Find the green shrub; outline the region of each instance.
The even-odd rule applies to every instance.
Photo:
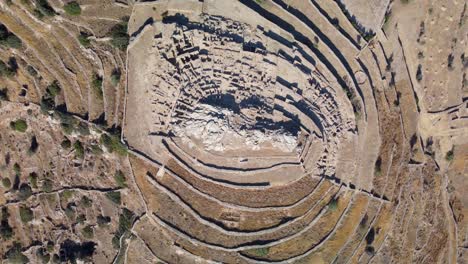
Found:
[[[70,140],[66,138],[66,139],[63,140],[61,144],[61,147],[65,149],[69,149],[71,146],[71,142]]]
[[[111,40],[111,44],[115,47],[119,49],[124,50],[126,49],[129,43],[129,37],[127,33],[127,23],[125,22],[121,22],[113,27],[111,30],[110,34],[112,39]]]
[[[329,203],[328,206],[329,210],[333,211],[337,209],[338,205],[338,200],[337,198],[333,198]]]
[[[99,226],[102,226],[110,223],[111,222],[111,218],[108,216],[98,215],[96,221]]]
[[[47,0],[36,0],[36,5],[38,12],[44,16],[55,16],[56,14],[56,13],[52,7],[50,5]]]
[[[118,205],[120,205],[121,201],[121,193],[117,191],[113,191],[111,192],[107,192],[106,195],[107,198],[114,203]]]
[[[65,209],[64,211],[66,216],[67,216],[67,218],[71,219],[71,220],[75,218],[75,211],[74,207],[72,203],[69,203]]]
[[[78,139],[73,145],[75,152],[76,157],[80,159],[84,158],[84,148],[82,144]]]
[[[119,217],[119,223],[117,231],[112,240],[112,243],[115,248],[119,248],[120,246],[120,238],[126,234],[127,234],[130,229],[132,226],[133,222],[135,219],[135,214],[131,211],[126,208],[123,208],[122,212]]]
[[[88,225],[82,229],[82,234],[84,238],[88,239],[92,239],[94,236],[94,232],[91,226]]]
[[[28,150],[28,154],[31,155],[35,154],[37,151],[39,147],[39,144],[38,144],[36,136],[32,136],[30,146]],[[30,110],[32,109],[27,109]]]
[[[28,257],[23,254],[21,244],[17,242],[14,242],[11,248],[6,252],[5,256],[7,260],[11,263],[20,264],[24,264],[29,263],[29,261]]]
[[[124,173],[120,170],[119,170],[115,173],[114,178],[118,186],[122,188],[127,187],[126,180]]]
[[[17,36],[10,32],[8,30],[4,25],[0,24],[0,45],[18,49],[22,47],[22,41]]]
[[[0,61],[0,77],[2,76],[9,77],[13,77],[16,73],[16,71],[14,70],[2,61]]]
[[[51,84],[47,86],[46,91],[49,96],[53,98],[54,97],[58,95],[61,91],[61,89],[57,80],[56,80],[51,83]]]
[[[9,99],[8,93],[8,89],[6,88],[2,88],[4,89],[0,89],[0,100],[8,101]]]
[[[95,144],[91,145],[91,152],[96,155],[100,155],[104,152],[103,151],[98,145],[93,145]]]
[[[91,83],[91,85],[92,87],[99,99],[103,99],[103,80],[101,76],[95,75]]]
[[[81,200],[80,204],[81,202],[81,205],[85,208],[90,208],[92,205],[92,200],[86,196],[82,196]]]
[[[254,249],[254,254],[258,256],[263,256],[261,257],[268,255],[269,251],[269,248],[256,248],[258,249]]]
[[[10,127],[16,131],[24,133],[27,130],[28,126],[26,121],[22,119],[18,119],[18,120],[10,122]]]
[[[81,45],[86,48],[88,48],[91,44],[91,40],[89,39],[89,35],[85,33],[81,32],[78,36],[78,40]]]
[[[31,76],[36,77],[38,74],[36,70],[33,66],[29,65],[27,65],[26,68],[26,70]]]
[[[45,249],[41,247],[42,248],[37,249],[36,251],[36,255],[38,259],[40,259],[43,264],[48,263],[50,259],[50,254],[47,253]]]
[[[0,230],[0,236],[1,238],[6,240],[12,238],[14,233],[14,232],[10,225],[9,224],[8,219],[10,215],[7,207],[3,207],[1,210],[2,214],[1,213]]]
[[[53,182],[51,180],[47,179],[45,179],[42,184],[41,189],[42,187],[42,191],[47,192],[51,192],[53,189]]]
[[[75,191],[69,190],[64,190],[61,194],[61,195],[64,200],[68,200],[73,196],[74,192]]]
[[[111,74],[111,83],[115,86],[117,86],[119,84],[121,76],[121,73],[119,69],[114,69]]]
[[[16,162],[13,166],[13,170],[15,173],[15,175],[20,175],[21,173],[21,168],[19,164],[17,163]]]
[[[6,38],[5,43],[6,45],[12,48],[18,49],[22,47],[22,43],[21,39],[20,39],[15,35],[11,34]]]
[[[120,138],[114,135],[108,135],[103,133],[100,139],[100,143],[105,146],[107,150],[111,153],[115,151],[118,154],[123,156],[127,154],[127,149],[125,145],[121,143]]]
[[[25,200],[29,198],[32,194],[32,190],[30,186],[27,184],[22,183],[19,189],[18,198],[21,200]]]
[[[77,16],[81,14],[81,8],[79,4],[75,1],[71,2],[70,2],[65,5],[64,8],[65,11],[68,15]]]
[[[38,188],[37,183],[38,176],[37,173],[33,172],[29,174],[29,181],[33,189],[34,188]]]
[[[2,183],[3,187],[7,189],[11,188],[11,182],[9,178],[5,177],[6,178],[2,178]]]
[[[20,206],[19,210],[20,214],[20,218],[23,223],[27,223],[33,220],[34,216],[32,210],[23,206]]]
[[[448,151],[445,156],[445,159],[450,162],[451,161],[454,159],[454,153],[453,149],[449,151]]]

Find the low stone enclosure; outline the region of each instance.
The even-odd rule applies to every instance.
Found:
[[[321,1],[159,1],[137,4],[130,19],[129,32],[132,37],[128,52],[128,78],[123,137],[135,156],[131,161],[136,181],[147,208],[147,213],[135,226],[135,231],[155,258],[170,263],[189,263],[195,259],[200,262],[247,263],[383,263],[390,256],[400,261],[432,262],[447,253],[445,246],[434,251],[434,243],[448,243],[448,224],[444,222],[446,206],[434,195],[443,185],[433,161],[420,162],[425,159],[419,138],[407,138],[416,127],[410,120],[419,107],[411,87],[411,77],[399,67],[405,64],[401,48],[392,50],[394,58],[388,57],[390,43],[398,40],[363,37],[350,22],[337,24],[327,12],[341,13],[340,5]],[[396,66],[399,78],[396,84],[392,64]],[[436,238],[428,236],[431,230],[441,232]],[[348,20],[342,12],[339,21]]]

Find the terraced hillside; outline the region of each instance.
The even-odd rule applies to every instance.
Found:
[[[0,208],[0,256],[8,263],[53,263],[82,261],[86,263],[468,263],[467,195],[463,192],[468,186],[468,117],[466,1],[256,0],[170,0],[148,1],[114,0],[1,0],[0,5],[0,131]]]

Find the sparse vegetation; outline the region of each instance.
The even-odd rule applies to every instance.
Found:
[[[85,239],[92,239],[94,236],[94,232],[91,226],[88,225],[82,229],[82,234]]]
[[[119,248],[121,246],[120,245],[119,241],[122,236],[126,235],[132,226],[133,223],[135,219],[135,217],[134,213],[126,208],[123,208],[121,213],[119,217],[119,223],[117,231],[112,240],[112,242],[115,248]]]
[[[73,16],[77,16],[81,14],[81,8],[78,2],[74,1],[65,4],[64,9],[67,14]]]
[[[111,192],[107,192],[106,195],[107,198],[114,203],[118,205],[120,205],[121,201],[121,193],[118,191],[113,191]]]
[[[114,178],[118,186],[122,188],[127,187],[126,180],[124,173],[120,170],[119,170],[115,172]]]
[[[86,196],[82,196],[81,201],[81,205],[85,208],[90,208],[92,205],[92,200]]]
[[[65,191],[61,192],[61,195],[62,199],[66,201],[70,199],[70,197],[71,199],[74,193],[74,191],[70,190],[63,190]]]

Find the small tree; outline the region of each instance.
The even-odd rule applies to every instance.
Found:
[[[81,14],[81,8],[79,4],[75,1],[72,1],[65,5],[64,8],[65,11],[68,15],[77,16]]]

